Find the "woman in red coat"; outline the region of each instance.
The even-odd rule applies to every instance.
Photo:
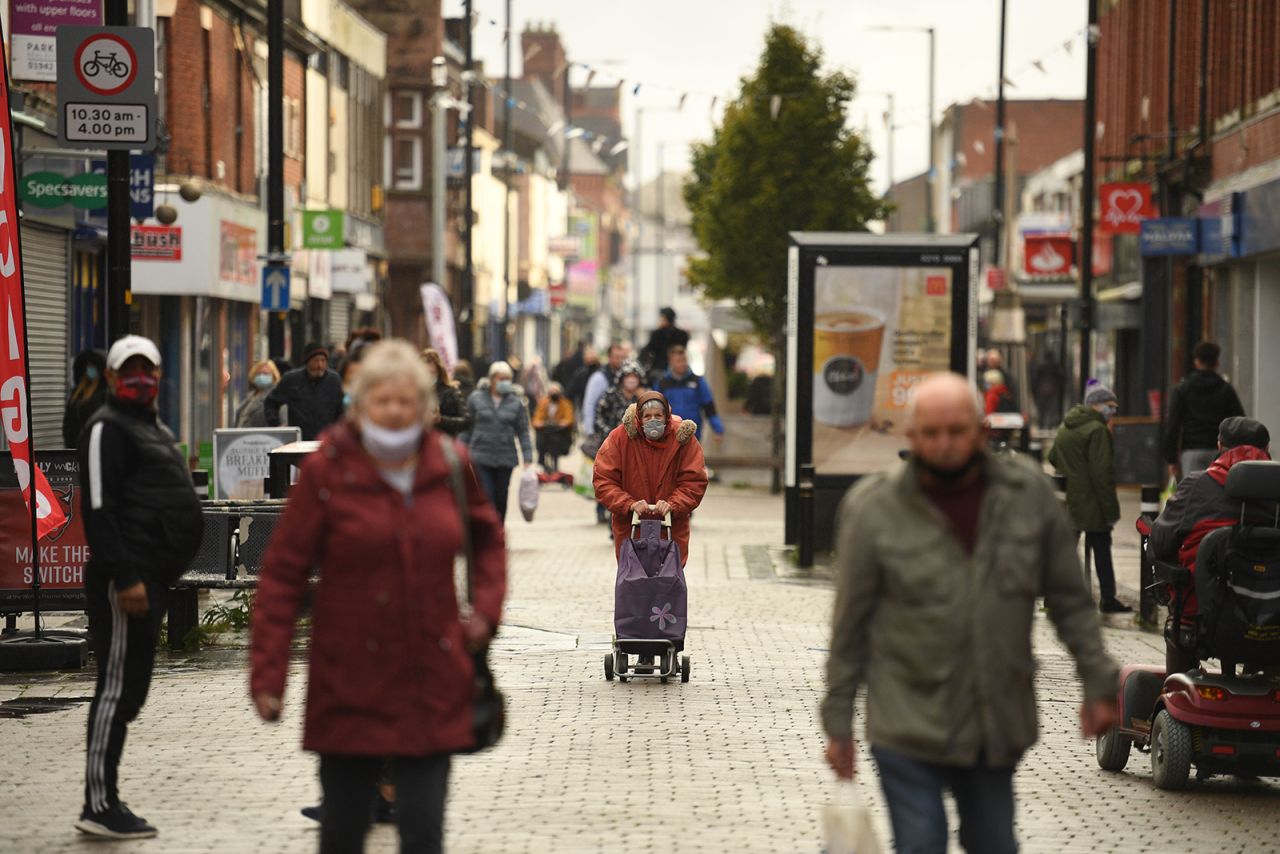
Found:
[[[305,462],[265,557],[253,618],[251,652],[251,692],[261,717],[273,721],[280,715],[295,625],[315,567],[321,571],[312,599],[312,628],[303,747],[319,754],[323,795],[321,852],[360,852],[370,819],[370,806],[385,757],[389,758],[402,851],[440,852],[450,753],[472,747],[473,664],[468,650],[485,646],[499,624],[505,588],[504,532],[461,451],[474,555],[472,617],[461,620],[453,578],[454,557],[463,547],[461,522],[441,434],[423,428],[431,409],[431,379],[414,349],[404,341],[373,344],[364,357],[348,418],[326,433],[319,450]]]
[[[616,552],[620,553],[622,541],[630,535],[632,514],[665,516],[669,511],[672,516],[672,535],[679,547],[682,566],[687,563],[691,514],[701,502],[707,488],[707,477],[702,449],[696,437],[696,423],[673,415],[664,396],[657,391],[647,391],[625,411],[622,423],[607,436],[595,460],[593,483],[597,499],[611,512]]]

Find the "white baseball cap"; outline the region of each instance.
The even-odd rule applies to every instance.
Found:
[[[116,341],[110,348],[107,357],[107,368],[113,371],[118,371],[128,359],[134,356],[142,356],[158,367],[161,363],[161,357],[157,347],[151,340],[145,337],[136,335],[128,335]]]

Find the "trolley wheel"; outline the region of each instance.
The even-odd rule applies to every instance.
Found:
[[[681,683],[687,683],[690,679],[691,667],[690,658],[687,654],[681,657]]]
[[[614,672],[614,664],[612,654],[607,654],[604,659],[604,667],[605,679],[608,681],[613,681],[615,675]]]
[[[629,663],[627,654],[622,652],[618,652],[616,662],[617,674],[625,674],[628,670]]]

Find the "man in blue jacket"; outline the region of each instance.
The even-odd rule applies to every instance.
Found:
[[[684,346],[676,345],[668,351],[669,368],[661,378],[658,389],[668,400],[672,413],[686,420],[693,420],[697,425],[697,438],[701,441],[703,422],[709,421],[718,444],[723,439],[724,426],[717,412],[713,396],[706,379],[692,372],[689,366],[687,351]]]

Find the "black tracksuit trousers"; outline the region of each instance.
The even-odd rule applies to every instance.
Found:
[[[168,589],[152,581],[146,581],[150,611],[142,617],[129,618],[120,609],[114,584],[104,572],[94,570],[92,563],[85,570],[86,609],[97,671],[95,691],[88,718],[85,805],[90,811],[99,812],[113,808],[118,803],[117,772],[129,723],[136,718],[146,699],[152,675],[159,630],[167,606]]]

